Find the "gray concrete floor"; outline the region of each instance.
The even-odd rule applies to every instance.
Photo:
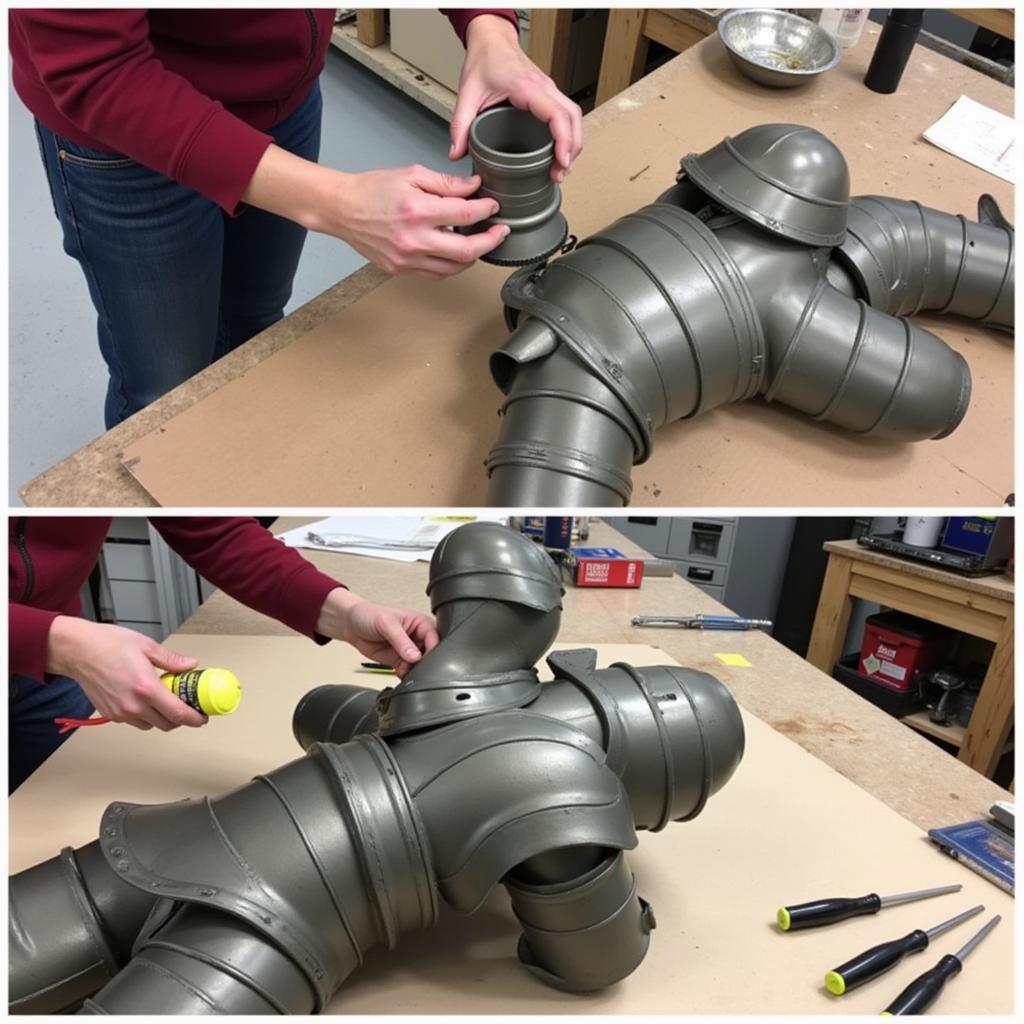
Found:
[[[21,505],[17,488],[103,432],[102,408],[107,376],[95,338],[95,315],[79,266],[63,253],[59,226],[53,212],[31,117],[10,89],[9,359],[10,415],[9,489],[11,505]],[[438,168],[449,168],[447,127],[441,120],[352,61],[332,49],[321,82],[325,102],[321,163],[347,170],[359,171],[418,162]],[[346,244],[327,236],[310,236],[301,259],[289,312],[362,266],[366,261]]]

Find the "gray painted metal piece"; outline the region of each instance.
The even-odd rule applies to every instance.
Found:
[[[154,903],[154,897],[129,885],[108,869],[97,840],[77,850],[65,848],[58,856],[10,878],[8,944],[10,1013],[48,1013],[72,1008],[109,981],[130,959],[131,947]]]
[[[761,124],[748,129],[733,138],[728,137],[702,154],[689,154],[682,159],[682,169],[698,188],[725,207],[773,234],[812,246],[834,246],[842,243],[846,230],[849,201],[849,173],[845,159],[835,144],[815,129],[795,124]]]
[[[799,126],[769,125],[751,129],[699,156],[684,158],[685,175],[655,203],[622,218],[547,265],[524,268],[509,277],[501,293],[513,334],[491,357],[491,375],[505,396],[499,436],[487,459],[488,503],[495,506],[600,507],[629,504],[631,466],[649,458],[658,426],[758,394],[854,432],[896,443],[943,438],[957,428],[970,404],[971,378],[967,362],[939,338],[905,317],[924,309],[967,316],[998,328],[1013,329],[1014,233],[990,197],[979,202],[980,223],[878,196],[848,200],[848,175],[841,154],[821,134]]]
[[[500,209],[495,216],[472,226],[458,228],[464,234],[477,233],[495,224],[504,224],[510,228],[510,234],[498,247],[482,257],[483,261],[499,265],[516,266],[540,262],[557,252],[564,244],[569,231],[561,210],[561,190],[550,178],[555,144],[546,125],[528,112],[500,105],[481,112],[470,126],[469,147],[474,173],[481,176],[481,187],[476,196],[496,199]]]
[[[510,876],[504,881],[515,913],[524,929],[517,951],[520,962],[548,986],[569,992],[588,992],[608,987],[632,973],[644,959],[655,923],[652,907],[637,894],[636,880],[621,852],[609,855],[596,868],[568,882],[531,885]]]
[[[427,590],[443,641],[414,666],[399,687],[384,690],[378,702],[380,733],[389,736],[525,705],[535,698],[540,684],[534,666],[558,633],[563,589],[557,567],[541,548],[497,523],[476,522],[452,531],[434,550]]]
[[[84,998],[83,1013],[310,1013],[320,1010],[373,946],[394,947],[404,933],[434,924],[440,899],[464,914],[474,911],[498,883],[504,883],[523,929],[518,958],[541,981],[569,992],[591,991],[615,983],[640,965],[655,921],[623,854],[637,844],[636,831],[691,818],[731,775],[743,752],[743,727],[736,705],[717,679],[688,669],[617,666],[598,671],[593,650],[554,653],[548,661],[557,678],[540,686],[530,705],[385,737],[377,732],[375,693],[355,687],[319,687],[299,702],[292,725],[307,754],[223,796],[150,807],[116,803],[102,817],[99,842],[12,878],[10,987],[13,1011],[52,1012],[71,1009]],[[522,536],[474,526],[462,526],[432,565],[432,597],[445,593],[439,612],[465,605],[448,569],[461,564],[472,578],[471,550],[495,594],[470,598],[477,612],[456,630],[470,632],[491,606],[558,619],[557,575],[548,556]],[[496,565],[504,560],[524,593],[512,601]],[[473,645],[448,631],[451,621],[439,615],[442,644]],[[514,644],[501,649],[512,660],[520,655]]]
[[[912,202],[877,196],[858,196],[851,205],[849,234],[843,245],[835,251],[834,258],[852,275],[860,296],[872,306],[887,313],[912,315],[925,310],[958,315],[1012,332],[1014,324],[1014,232],[997,207],[979,199],[979,222],[973,222],[960,215],[952,215]]]

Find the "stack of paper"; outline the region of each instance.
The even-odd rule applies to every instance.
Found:
[[[405,562],[428,561],[437,543],[453,530],[467,522],[479,520],[507,523],[506,517],[482,515],[443,515],[379,517],[335,516],[280,534],[278,538],[290,547],[329,550]]]
[[[1012,118],[961,95],[945,114],[924,132],[924,138],[938,147],[1007,181],[1013,182],[1015,177],[1014,158],[1014,122]]]

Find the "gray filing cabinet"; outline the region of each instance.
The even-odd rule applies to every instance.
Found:
[[[677,573],[738,614],[750,617],[774,619],[790,548],[795,521],[792,517],[739,517],[733,518],[693,517],[631,516],[605,518],[610,525],[655,556],[676,562]],[[665,614],[689,614],[687,609],[664,609]]]
[[[213,589],[173,552],[147,519],[139,517],[116,517],[112,523],[101,553],[101,581],[99,607],[95,611],[100,621],[111,621],[143,633],[159,641],[175,631]]]

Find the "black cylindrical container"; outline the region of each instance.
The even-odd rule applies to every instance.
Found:
[[[879,37],[870,65],[864,80],[866,86],[873,91],[884,94],[895,93],[922,27],[924,9],[895,9],[890,11]]]

